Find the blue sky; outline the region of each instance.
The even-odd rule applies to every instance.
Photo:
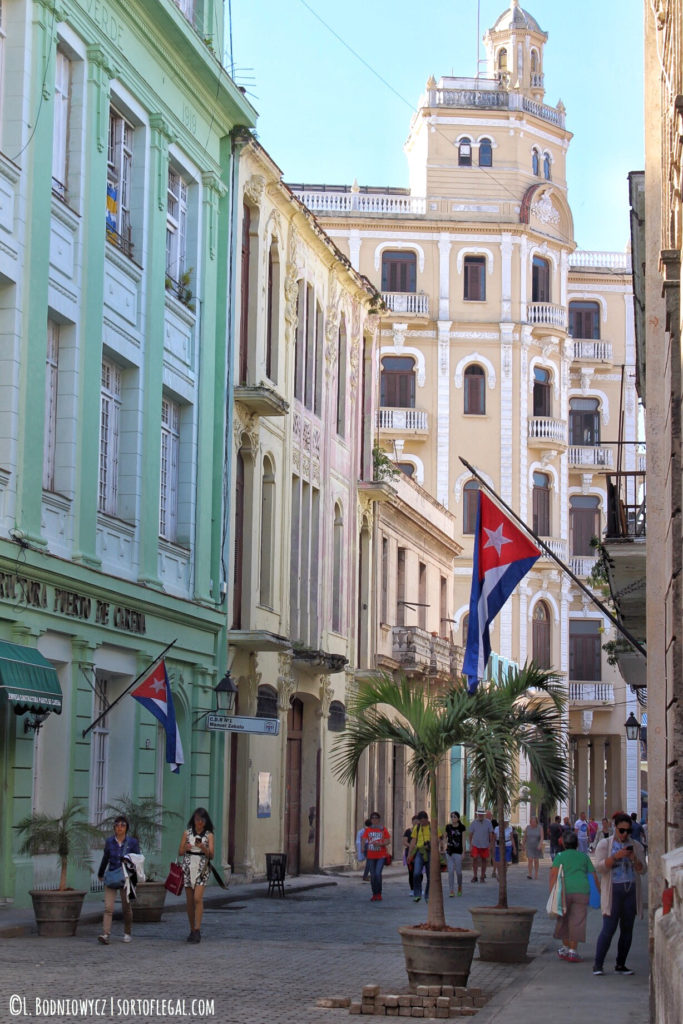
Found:
[[[477,56],[477,0],[434,0],[420,4],[403,0],[345,0],[344,5],[328,0],[305,0],[389,85],[383,83],[318,21],[301,0],[231,0],[233,56],[236,81],[244,87],[259,113],[258,137],[290,182],[345,184],[408,186],[403,147],[413,109],[429,75],[474,76]],[[561,97],[567,109],[567,126],[574,134],[568,160],[569,199],[574,215],[576,241],[581,248],[623,250],[629,234],[627,173],[643,167],[642,32],[643,0],[533,0],[522,4],[548,34],[544,61],[546,102],[555,105]],[[481,0],[481,35],[507,7],[505,0]]]

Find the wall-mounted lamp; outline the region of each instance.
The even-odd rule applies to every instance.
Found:
[[[632,712],[631,712],[625,724],[626,735],[628,740],[639,740],[641,728],[640,724]]]
[[[216,698],[216,708],[218,712],[227,713],[231,713],[234,711],[236,696],[239,690],[232,680],[229,670],[217,685],[214,690]]]
[[[37,733],[46,720],[49,713],[44,713],[40,714],[34,714],[30,716],[27,715],[24,720],[24,734],[34,731]]]

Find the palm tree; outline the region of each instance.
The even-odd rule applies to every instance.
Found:
[[[57,890],[64,891],[67,887],[67,869],[69,861],[81,867],[88,867],[90,851],[101,842],[101,832],[88,822],[84,815],[84,810],[79,801],[71,799],[64,807],[61,814],[56,817],[40,812],[36,812],[24,818],[14,827],[23,839],[19,853],[32,855],[56,853],[60,860],[60,882]]]
[[[483,689],[482,700],[486,717],[488,740],[486,744],[469,748],[473,787],[496,811],[499,822],[499,908],[507,908],[507,875],[503,821],[519,790],[519,762],[521,753],[528,759],[534,779],[545,792],[549,801],[554,802],[566,798],[568,789],[568,768],[563,746],[563,719],[566,695],[560,679],[555,673],[540,668],[532,662],[519,669],[511,669],[501,683],[481,684],[477,693]]]
[[[408,762],[409,772],[416,785],[428,788],[430,804],[430,830],[432,838],[430,857],[430,899],[428,905],[427,929],[443,931],[446,927],[441,879],[438,837],[437,770],[453,746],[464,744],[471,748],[478,748],[486,743],[488,725],[480,710],[485,702],[483,696],[469,697],[464,686],[451,690],[446,697],[431,694],[427,685],[404,677],[397,679],[383,675],[360,683],[357,693],[348,702],[346,732],[338,739],[332,758],[333,769],[342,782],[349,784],[355,782],[362,754],[375,743],[386,742],[405,747],[412,752]]]

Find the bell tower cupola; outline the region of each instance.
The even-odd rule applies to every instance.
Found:
[[[487,77],[498,79],[505,88],[528,96],[539,103],[544,101],[543,49],[548,37],[534,18],[521,7],[518,0],[511,0],[510,7],[497,20],[484,36],[484,41],[487,51]]]

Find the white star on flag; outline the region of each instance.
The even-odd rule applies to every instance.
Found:
[[[500,556],[502,545],[513,542],[512,540],[503,536],[503,523],[501,522],[495,532],[485,527],[484,530],[488,536],[488,539],[483,548],[494,547],[498,556]]]
[[[152,689],[158,694],[165,690],[165,684],[164,680],[159,679],[155,679],[152,685]]]

